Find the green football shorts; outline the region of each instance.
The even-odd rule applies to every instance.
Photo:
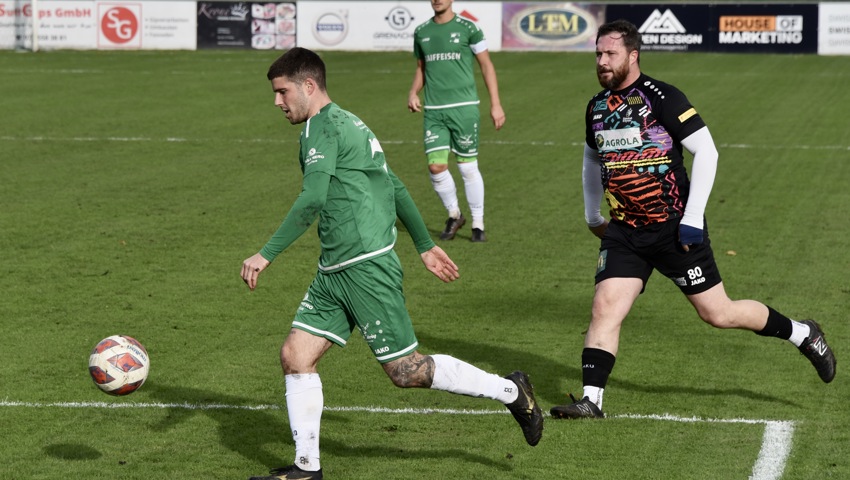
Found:
[[[343,347],[355,327],[359,328],[365,340],[380,363],[386,363],[412,353],[418,346],[410,317],[406,308],[402,285],[403,272],[397,254],[392,249],[389,253],[332,273],[318,273],[297,310],[292,327],[324,338]]]
[[[423,114],[424,120],[424,145],[426,155],[441,150],[451,150],[457,157],[459,162],[463,162],[465,158],[478,156],[480,114],[478,105],[469,105],[458,107],[439,109],[426,109]]]

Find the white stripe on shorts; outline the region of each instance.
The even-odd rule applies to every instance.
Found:
[[[397,357],[404,356],[414,350],[418,347],[418,342],[413,342],[415,343],[406,348],[398,352],[384,356],[376,357],[377,361],[382,361],[390,359]]]
[[[457,103],[453,104],[439,105],[434,106],[426,105],[423,107],[427,110],[445,109],[449,108],[453,108],[462,106],[477,105],[480,103],[480,100],[476,100],[474,101],[470,101]]]

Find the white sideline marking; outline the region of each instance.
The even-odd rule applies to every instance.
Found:
[[[765,424],[761,448],[749,480],[779,480],[783,474],[786,462],[790,452],[795,422],[739,418],[735,419],[718,419],[694,417],[680,417],[668,414],[656,415],[642,415],[627,414],[608,416],[611,418],[668,421],[687,423],[722,423],[745,424]],[[174,408],[190,410],[249,410],[254,411],[283,410],[282,406],[265,404],[255,405],[207,404],[188,403],[132,402],[113,403],[107,402],[55,402],[51,403],[27,402],[2,400],[0,407],[51,408],[96,408],[111,409],[134,408]],[[508,414],[508,410],[473,410],[457,409],[405,408],[367,407],[351,406],[333,407],[325,406],[323,410],[331,412],[354,412],[406,414],[499,415]]]
[[[793,434],[795,426],[793,422],[767,422],[765,429],[761,449],[755,465],[753,468],[753,475],[749,478],[752,480],[776,480],[780,479],[783,473],[787,459],[790,453]]]
[[[56,408],[92,408],[115,409],[150,408],[157,408],[161,409],[172,408],[191,410],[251,410],[255,411],[272,410],[283,410],[280,405],[247,405],[213,404],[172,403],[149,402],[141,403],[131,402],[121,403],[99,402],[57,402],[49,403],[8,401],[0,401],[0,407]],[[334,412],[357,412],[403,414],[444,414],[477,415],[508,414],[508,410],[476,410],[454,409],[421,409],[409,408],[399,409],[380,407],[333,407],[325,406],[323,410]]]
[[[219,138],[181,138],[177,137],[159,138],[137,137],[56,137],[34,136],[23,137],[4,135],[0,135],[0,141],[16,142],[21,141],[68,142],[188,142],[209,143],[223,140]],[[787,150],[816,150],[839,151],[850,151],[850,145],[764,145],[742,144],[717,144],[718,148],[772,150],[780,149]],[[480,140],[481,144],[508,145],[555,146],[561,145],[561,142],[549,141],[538,141],[534,140],[522,141]],[[224,141],[232,143],[294,143],[298,140],[268,139],[236,139],[228,138]],[[380,140],[385,144],[420,144],[421,140]],[[565,142],[564,144],[577,147],[584,146],[584,142]]]
[[[222,139],[201,138],[189,139],[176,137],[160,138],[138,137],[52,137],[38,136],[20,137],[4,135],[0,137],[0,141],[63,142],[187,142],[208,143],[218,141]],[[520,141],[484,140],[479,143],[502,145],[556,146],[558,142],[548,141]],[[296,143],[297,139],[294,136],[292,140],[280,139],[264,139],[260,138],[250,139],[237,139],[229,138],[225,141],[232,143]],[[391,140],[380,140],[384,144],[420,144],[420,141]]]
[[[696,417],[679,417],[666,414],[662,415],[617,415],[610,418],[648,419],[681,422],[734,423],[755,424],[765,424],[761,448],[749,480],[778,480],[782,477],[787,459],[790,453],[793,434],[796,422],[788,421],[779,421],[748,419],[708,419]]]

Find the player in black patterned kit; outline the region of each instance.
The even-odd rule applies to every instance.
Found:
[[[718,154],[707,126],[683,93],[674,87],[643,74],[639,66],[641,37],[635,26],[622,19],[599,27],[596,43],[597,76],[604,90],[592,98],[586,110],[586,144],[584,148],[583,173],[585,216],[589,229],[601,239],[591,320],[581,357],[584,389],[582,399],[569,404],[553,407],[550,412],[556,418],[603,418],[602,403],[604,389],[615,362],[621,325],[654,269],[670,278],[686,296],[703,320],[714,327],[748,329],[759,335],[786,339],[813,363],[822,381],[829,383],[834,378],[836,361],[819,325],[811,320],[795,321],[759,302],[752,300],[732,300],[727,296],[711,248],[704,212],[716,172]],[[683,148],[694,156],[690,181],[683,163]],[[610,223],[601,215],[600,205],[603,195],[610,207]]]

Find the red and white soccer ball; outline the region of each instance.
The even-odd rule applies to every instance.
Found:
[[[104,339],[98,343],[92,351],[89,360],[89,372],[96,385],[103,391],[110,395],[121,396],[130,394],[143,385],[148,375],[150,363],[148,355],[144,347],[134,338],[124,335],[114,335]]]

